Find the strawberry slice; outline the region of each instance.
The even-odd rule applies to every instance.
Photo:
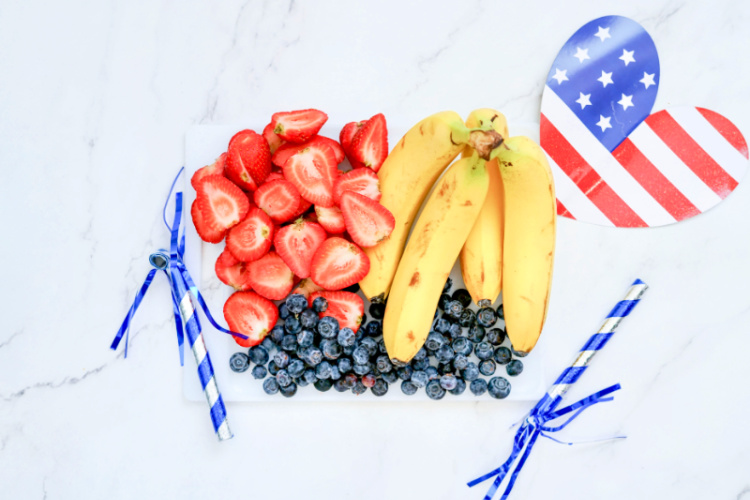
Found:
[[[227,233],[226,242],[226,247],[232,254],[237,259],[244,262],[250,262],[258,259],[269,251],[273,240],[274,225],[269,216],[262,210],[258,208],[253,208],[242,222],[233,228]]]
[[[266,182],[257,189],[254,194],[254,201],[257,206],[269,215],[274,222],[279,223],[290,221],[296,213],[300,205],[301,198],[299,193],[294,184],[286,180],[274,180],[270,182]]]
[[[229,143],[226,160],[226,174],[229,179],[245,190],[255,190],[266,178],[271,170],[271,154],[269,144],[264,137],[251,130],[242,130],[233,136]]]
[[[239,261],[226,249],[219,255],[215,263],[215,272],[220,281],[232,287],[238,291],[247,291],[251,289],[251,285],[249,280],[250,276],[246,263]]]
[[[294,216],[290,219],[295,220],[305,214],[312,206],[312,204],[308,201],[303,198],[300,198],[300,203],[297,210]]]
[[[335,182],[333,192],[334,202],[338,204],[340,203],[341,194],[346,191],[352,191],[367,197],[375,201],[379,201],[382,195],[379,186],[379,179],[377,175],[373,170],[365,168],[358,168],[345,173],[338,177]]]
[[[204,241],[211,243],[218,243],[223,240],[226,232],[225,230],[217,230],[208,226],[203,219],[202,211],[199,206],[199,200],[197,199],[193,201],[191,208],[191,214],[193,223],[200,238]]]
[[[354,169],[366,167],[365,165],[355,159],[351,151],[351,143],[354,137],[365,123],[366,122],[350,122],[343,127],[340,133],[339,139],[342,147],[350,163]]]
[[[355,284],[366,276],[370,268],[370,261],[366,254],[356,245],[340,237],[331,237],[321,244],[312,259],[310,276],[314,282],[328,290],[339,290]]]
[[[285,180],[285,177],[284,177],[282,172],[278,171],[271,171],[267,177],[265,182],[270,182],[274,180]]]
[[[341,210],[335,206],[329,208],[323,207],[315,206],[315,213],[317,218],[317,222],[330,234],[338,234],[343,233],[346,229],[345,221]]]
[[[283,166],[283,172],[286,179],[294,184],[302,197],[313,204],[325,207],[333,207],[333,184],[337,174],[335,154],[331,148],[324,144],[316,144],[305,148],[291,156]]]
[[[234,226],[244,219],[250,209],[250,202],[241,189],[225,177],[213,174],[198,181],[197,196],[198,207],[201,212],[202,223],[214,231],[224,231]]]
[[[279,229],[274,236],[274,246],[279,256],[289,267],[295,275],[301,278],[308,278],[310,274],[310,266],[313,256],[318,248],[327,238],[325,230],[317,223],[306,221],[300,218],[293,223]]]
[[[191,184],[197,191],[199,181],[208,176],[213,175],[217,175],[224,176],[224,172],[226,163],[226,153],[223,153],[211,164],[200,168],[194,173],[191,179]]]
[[[323,144],[329,146],[333,151],[336,158],[336,165],[340,164],[345,158],[345,154],[340,144],[336,141],[327,137],[317,135],[303,144],[290,143],[286,143],[279,147],[272,156],[272,163],[277,166],[282,167],[290,157],[308,147]]]
[[[314,109],[308,109],[294,111],[273,113],[271,123],[273,126],[273,132],[279,136],[284,140],[297,143],[302,143],[307,141],[318,133],[321,128],[328,118],[327,114],[321,111]]]
[[[336,159],[337,165],[344,161],[345,157],[345,153],[342,147],[338,142],[333,139],[323,136],[318,135],[309,141],[310,144],[325,144],[329,146],[334,152]]]
[[[324,290],[321,286],[317,285],[313,280],[308,277],[301,280],[294,289],[292,293],[295,294],[300,294],[308,298],[309,298],[312,293]]]
[[[272,154],[284,143],[283,139],[273,132],[273,124],[269,123],[264,127],[262,134],[268,143],[270,151]]]
[[[313,293],[307,298],[310,306],[316,297],[321,296],[325,298],[328,303],[326,311],[319,313],[319,317],[330,316],[337,318],[340,328],[350,328],[356,333],[361,325],[364,313],[364,304],[362,298],[355,293],[344,291],[322,291]]]
[[[382,113],[374,116],[367,121],[354,136],[351,141],[350,148],[350,152],[354,159],[376,172],[380,169],[388,154],[388,135],[385,117]]]
[[[341,196],[340,203],[342,214],[345,221],[347,231],[355,243],[363,247],[372,247],[390,235],[395,226],[395,219],[391,212],[379,203],[367,197],[352,191],[345,191]]]
[[[250,276],[250,282],[253,290],[265,298],[273,300],[280,300],[286,297],[294,286],[294,275],[290,269],[280,257],[275,252],[271,251],[259,259],[248,264],[248,269]]]
[[[249,336],[247,340],[234,337],[235,342],[241,346],[248,347],[260,344],[267,334],[275,325],[278,320],[278,311],[273,302],[251,291],[236,292],[230,296],[224,304],[223,313],[230,330]]]

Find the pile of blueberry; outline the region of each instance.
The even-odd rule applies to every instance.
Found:
[[[508,397],[512,385],[503,376],[494,376],[499,365],[503,365],[508,376],[518,376],[523,370],[522,360],[512,358],[526,356],[505,345],[506,333],[497,323],[504,318],[502,303],[495,311],[487,301],[480,301],[478,312],[470,309],[471,298],[467,290],[458,288],[451,295],[452,281],[449,277],[435,313],[432,329],[423,347],[407,365],[394,365],[387,355],[382,335],[382,321],[386,304],[374,302],[369,306],[370,320],[365,316],[357,333],[350,328],[340,328],[337,320],[330,316],[318,317],[329,307],[324,297],[316,297],[310,308],[304,295],[293,294],[279,305],[280,324],[276,325],[261,343],[245,352],[235,352],[230,359],[230,368],[236,372],[245,372],[253,365],[251,372],[255,379],[264,379],[263,388],[268,395],[279,393],[287,397],[295,395],[298,388],[312,384],[318,390],[324,392],[333,388],[339,392],[364,393],[369,388],[376,397],[386,395],[390,385],[400,382],[402,393],[413,395],[422,387],[431,399],[440,400],[448,392],[458,396],[468,388],[476,396],[486,394],[499,399]]]

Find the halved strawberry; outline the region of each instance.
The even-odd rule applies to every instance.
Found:
[[[273,132],[286,141],[301,143],[306,141],[316,135],[328,118],[327,114],[319,110],[312,109],[273,113],[271,123],[273,126]]]
[[[250,262],[258,259],[269,251],[273,240],[274,226],[269,216],[262,210],[258,208],[253,208],[242,222],[233,228],[227,233],[226,242],[226,247],[232,254],[237,259],[244,262]]]
[[[331,237],[321,244],[312,259],[310,276],[314,282],[328,290],[340,290],[358,282],[366,276],[370,268],[370,261],[366,254],[356,245],[340,237]]]
[[[234,337],[235,342],[241,346],[248,347],[260,344],[267,334],[275,325],[278,320],[278,311],[273,302],[251,291],[236,292],[230,296],[224,304],[223,313],[230,330],[249,336],[247,340]]]
[[[367,121],[353,137],[350,146],[350,153],[357,161],[362,163],[376,172],[380,169],[388,154],[388,135],[386,121],[382,113],[374,116]]]
[[[321,296],[325,298],[328,304],[326,311],[319,313],[319,317],[329,316],[337,318],[340,328],[350,328],[355,332],[357,332],[362,322],[364,311],[364,304],[362,298],[355,293],[344,291],[321,291],[313,293],[307,298],[311,308],[313,302],[316,297]]]
[[[279,223],[290,221],[295,214],[300,204],[301,197],[294,184],[286,180],[274,180],[270,182],[266,182],[257,189],[254,194],[254,201],[257,206],[269,215],[274,222]]]
[[[310,266],[313,256],[318,248],[326,239],[327,235],[323,227],[316,223],[306,221],[301,218],[292,223],[279,229],[274,236],[274,246],[280,258],[287,264],[294,274],[301,278],[308,278],[310,274]]]
[[[285,177],[284,177],[282,172],[278,171],[274,171],[272,170],[267,177],[265,182],[270,182],[274,180],[285,180]]]
[[[365,165],[355,159],[351,152],[351,144],[352,140],[356,134],[366,122],[350,122],[343,127],[340,133],[339,140],[347,158],[354,169],[366,167]]]
[[[344,218],[347,231],[355,243],[363,247],[372,247],[390,235],[395,226],[395,219],[392,213],[381,204],[371,199],[353,191],[345,191],[341,196],[340,203],[342,214]]]
[[[345,159],[345,154],[340,144],[336,141],[327,137],[316,135],[308,141],[300,144],[294,143],[285,143],[275,151],[272,156],[272,163],[277,166],[282,167],[291,156],[303,150],[308,147],[320,144],[324,144],[330,147],[333,151],[335,155],[337,164],[339,164]]]
[[[333,194],[335,203],[339,204],[342,193],[346,191],[352,191],[367,197],[375,201],[379,201],[382,195],[379,186],[379,179],[377,175],[373,170],[365,168],[358,168],[345,173],[338,177],[334,184]]]
[[[213,175],[217,175],[224,176],[224,173],[226,161],[226,153],[223,153],[211,164],[200,168],[194,173],[191,179],[191,184],[197,191],[199,181],[208,176]]]
[[[273,124],[269,122],[265,127],[262,133],[269,145],[270,151],[272,154],[284,143],[283,139],[273,132]]]
[[[289,158],[284,165],[283,172],[286,179],[294,184],[303,198],[316,205],[327,207],[333,206],[333,184],[336,177],[337,165],[334,152],[330,147],[324,144],[316,144],[307,147]]]
[[[341,210],[336,206],[330,207],[330,208],[315,206],[315,213],[317,218],[317,222],[330,234],[338,234],[343,233],[346,229],[345,221]]]
[[[191,208],[191,214],[193,223],[200,238],[204,241],[211,243],[218,243],[223,240],[226,232],[225,230],[217,230],[208,226],[203,219],[202,211],[199,206],[199,200],[197,199],[193,201]]]
[[[217,175],[206,176],[198,182],[197,195],[198,207],[201,211],[201,218],[203,223],[214,231],[224,231],[234,226],[244,219],[250,209],[250,202],[241,189],[225,177]]]
[[[319,291],[324,290],[324,288],[316,284],[313,280],[308,277],[301,280],[294,289],[292,293],[295,294],[300,294],[308,298],[313,293]]]
[[[273,300],[280,300],[286,298],[293,287],[294,283],[294,275],[290,269],[286,264],[275,252],[271,251],[259,259],[248,264],[248,269],[250,276],[250,282],[254,291],[266,298]]]
[[[303,198],[300,198],[300,203],[297,210],[291,220],[295,220],[306,213],[312,206],[312,203],[311,203]]]
[[[271,170],[271,154],[269,144],[264,137],[251,130],[242,130],[233,136],[229,143],[226,161],[226,174],[229,179],[245,190],[255,190],[260,184],[264,182]]]
[[[336,163],[339,164],[345,159],[345,153],[342,147],[338,142],[333,139],[324,136],[318,135],[308,141],[312,144],[325,144],[329,146],[334,152],[336,159]]]
[[[246,263],[239,261],[226,249],[220,254],[215,263],[215,271],[219,280],[239,291],[247,291],[251,289],[251,285],[249,280],[250,276]]]

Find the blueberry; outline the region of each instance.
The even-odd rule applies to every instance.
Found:
[[[273,360],[269,362],[268,367],[268,372],[271,376],[275,376],[276,374],[280,369],[280,368]]]
[[[443,292],[444,293],[448,293],[451,289],[453,285],[453,281],[452,278],[448,277],[444,285]]]
[[[456,386],[454,389],[450,390],[451,394],[456,395],[460,395],[464,392],[466,388],[466,384],[464,380],[457,377],[456,382]]]
[[[465,355],[461,354],[457,354],[453,361],[453,365],[454,369],[458,370],[462,370],[466,368],[469,362],[469,358]]]
[[[399,377],[396,371],[392,370],[393,371],[382,373],[381,374],[381,378],[390,384],[396,383],[399,379]]]
[[[295,335],[301,331],[302,326],[298,317],[291,315],[284,321],[284,329],[287,334]]]
[[[368,352],[369,356],[373,356],[377,354],[379,350],[377,341],[372,338],[362,338],[360,345],[366,348]]]
[[[387,392],[389,387],[387,382],[382,379],[378,379],[375,383],[371,390],[374,395],[379,397],[384,396]]]
[[[376,382],[376,378],[374,375],[370,374],[366,374],[362,377],[361,381],[365,387],[370,388],[374,386]]]
[[[508,380],[502,377],[494,377],[489,380],[488,387],[488,391],[490,395],[494,398],[498,399],[502,399],[508,396],[511,390],[511,385]]]
[[[361,376],[367,374],[372,371],[372,364],[368,362],[360,364],[355,362],[353,369],[354,373]]]
[[[482,308],[489,307],[491,306],[492,302],[488,299],[481,299],[477,304],[480,309]]]
[[[317,313],[311,309],[306,309],[300,314],[299,319],[301,324],[303,328],[311,329],[315,327],[319,320]]]
[[[430,332],[424,344],[425,348],[432,351],[436,351],[446,343],[446,339],[442,334],[435,332]]]
[[[430,366],[424,371],[427,373],[429,380],[439,379],[440,375],[436,367]]]
[[[267,374],[267,370],[264,366],[258,365],[256,365],[252,370],[252,374],[255,379],[261,379],[265,378]]]
[[[413,360],[417,360],[417,361],[428,358],[427,357],[427,351],[423,348],[419,348],[421,349],[417,352],[413,358]]]
[[[287,371],[291,377],[296,378],[300,377],[304,373],[305,369],[305,364],[301,360],[297,359],[293,359],[287,366]]]
[[[280,344],[285,334],[284,327],[280,325],[275,325],[271,330],[268,335],[275,344]]]
[[[290,315],[291,314],[287,307],[285,303],[281,303],[278,308],[279,314],[279,318],[283,320],[286,320]]]
[[[473,362],[469,362],[462,372],[461,371],[464,380],[471,382],[479,377],[479,371],[477,365]]]
[[[385,345],[384,339],[381,338],[377,340],[378,348],[378,352],[380,352],[382,354],[387,354],[387,349]]]
[[[314,331],[307,329],[302,329],[297,335],[297,344],[302,347],[307,347],[312,345],[314,341]]]
[[[437,359],[440,363],[449,363],[453,360],[455,356],[455,352],[450,345],[447,344],[442,346],[436,351],[435,355]]]
[[[461,314],[463,313],[464,307],[458,300],[451,300],[446,304],[446,308],[445,313],[450,316],[456,319],[460,318]]]
[[[418,388],[421,387],[425,387],[429,381],[429,376],[425,371],[419,370],[415,370],[412,374],[410,381],[415,384]]]
[[[230,369],[235,372],[240,373],[245,372],[249,368],[250,364],[250,359],[248,355],[242,352],[235,352],[230,358]]]
[[[504,321],[504,311],[503,304],[501,304],[497,307],[496,312],[496,314],[498,319],[503,319]]]
[[[484,394],[487,390],[488,386],[486,380],[479,378],[470,382],[469,390],[476,396],[480,396]]]
[[[408,380],[410,379],[413,372],[413,369],[411,365],[407,365],[398,369],[397,372],[398,377],[402,380]]]
[[[487,341],[496,346],[497,346],[503,343],[505,339],[505,331],[500,328],[493,328],[486,332],[486,341]]]
[[[459,318],[459,323],[462,327],[467,328],[472,326],[477,320],[477,316],[473,310],[469,309],[464,309]]]
[[[469,340],[475,343],[479,343],[484,339],[485,335],[485,328],[478,324],[475,324],[469,328],[467,336]]]
[[[263,391],[270,395],[276,394],[279,390],[279,384],[275,378],[267,378],[263,383]]]
[[[523,372],[523,364],[520,360],[514,359],[508,363],[506,367],[506,371],[509,376],[516,376]]]
[[[278,349],[278,347],[276,343],[268,336],[266,336],[261,342],[260,346],[262,346],[268,352]],[[282,331],[283,333],[283,328]]]
[[[446,311],[447,309],[447,304],[452,300],[450,296],[446,293],[443,293],[440,297],[438,304],[439,309]]]
[[[347,373],[351,371],[352,369],[352,362],[350,358],[345,357],[343,358],[339,358],[337,364],[338,370],[339,368],[340,373]]]
[[[494,360],[498,363],[496,364],[504,365],[508,364],[512,358],[511,351],[506,347],[501,346],[495,349],[494,354]]]
[[[339,330],[337,339],[339,344],[344,347],[354,345],[355,339],[355,335],[354,331],[350,328],[346,327]]]
[[[451,373],[445,373],[440,379],[440,386],[447,391],[455,389],[457,385],[457,379],[455,375]]]
[[[282,350],[289,352],[296,351],[298,346],[297,339],[297,335],[301,330],[295,334],[291,334],[285,335],[280,346]]]
[[[484,360],[492,358],[494,353],[492,344],[483,341],[477,344],[475,348],[475,354],[480,360]]]
[[[473,349],[473,345],[467,338],[462,336],[459,336],[454,338],[451,345],[455,353],[465,356],[469,356]]]
[[[436,321],[434,328],[434,331],[441,334],[447,333],[449,331],[451,323],[446,319],[446,318],[442,317]]]
[[[315,389],[316,388],[319,392],[324,392],[328,391],[332,387],[333,383],[330,379],[319,379],[314,382]]]
[[[343,353],[346,357],[347,356],[351,357],[355,349],[355,346],[348,346],[343,348]]]
[[[337,366],[338,365],[332,365],[331,368],[331,374],[330,378],[335,381],[340,379],[341,378],[341,374]]]
[[[493,375],[496,370],[496,366],[495,362],[491,359],[487,359],[480,362],[478,366],[479,371],[482,375],[489,376]]]
[[[293,383],[297,385],[299,387],[303,387],[309,385],[309,383],[304,377],[300,377],[295,379],[294,379]]]
[[[404,380],[401,384],[401,389],[404,394],[408,395],[412,395],[416,393],[418,389],[418,387],[412,382],[408,380]]]
[[[331,339],[321,339],[319,346],[325,358],[332,360],[338,359],[341,355],[343,351],[342,347],[335,340]]]
[[[357,282],[343,289],[345,291],[352,293],[357,293],[360,289],[360,287]]]
[[[529,352],[517,351],[511,346],[511,350],[513,355],[516,357],[522,358],[527,356]]]
[[[462,332],[461,331],[461,326],[457,323],[452,323],[449,331],[448,334],[452,337],[460,336]]]
[[[305,348],[305,354],[304,361],[308,363],[309,365],[313,366],[317,366],[324,358],[322,351],[316,347],[312,346],[312,347]]]
[[[313,300],[312,305],[312,310],[317,313],[321,313],[326,311],[328,306],[327,298],[326,300],[323,296],[318,296]]]
[[[347,373],[343,378],[344,382],[349,389],[353,388],[357,382],[358,381],[358,377],[353,373]]]
[[[462,288],[459,288],[454,291],[452,295],[452,299],[460,302],[464,308],[468,307],[472,302],[471,296],[467,290]]]
[[[273,360],[278,368],[283,369],[287,367],[291,359],[288,353],[284,351],[279,351],[274,355]]]
[[[347,385],[344,379],[339,379],[334,382],[333,387],[337,392],[345,392],[349,390],[350,389]]]
[[[429,358],[426,357],[418,360],[413,360],[411,364],[414,370],[419,370],[423,371],[427,369],[430,365],[430,363]]]
[[[494,326],[497,321],[497,316],[495,310],[490,307],[484,307],[477,312],[476,319],[478,324],[486,328]]]
[[[317,325],[317,329],[319,334],[324,338],[329,338],[331,339],[336,337],[338,333],[339,329],[339,324],[337,319],[333,317],[329,316],[325,316],[320,319]]]
[[[366,324],[364,328],[364,331],[367,336],[374,337],[379,337],[382,333],[382,322],[375,320],[376,321],[371,321]],[[363,330],[361,326],[360,331]]]
[[[360,395],[366,392],[367,389],[361,381],[357,381],[352,389],[352,392],[356,395]]]
[[[446,392],[441,386],[439,380],[431,380],[427,385],[425,390],[429,398],[434,400],[438,400],[443,398]]]
[[[307,307],[308,302],[304,295],[300,294],[290,294],[286,299],[285,304],[290,313],[295,314],[299,314],[303,312]]]
[[[376,366],[378,370],[382,373],[390,372],[393,370],[393,366],[390,361],[387,355],[382,355],[377,357],[376,362]]]
[[[316,374],[317,378],[325,380],[330,378],[332,373],[332,368],[331,364],[327,361],[323,361],[316,366]]]
[[[438,374],[441,376],[449,373],[453,373],[453,367],[451,363],[450,362],[448,363],[442,363],[438,365]]]
[[[385,304],[381,303],[374,303],[370,305],[369,310],[370,315],[375,319],[382,320],[384,316],[385,308]]]
[[[276,379],[281,387],[285,387],[292,383],[292,378],[289,374],[287,370],[281,368],[276,374]]]
[[[355,364],[364,364],[368,362],[370,355],[366,347],[361,345],[356,347],[352,354],[352,358]]]
[[[304,380],[309,383],[314,383],[317,381],[317,377],[316,372],[314,368],[310,368],[306,369],[303,375]]]

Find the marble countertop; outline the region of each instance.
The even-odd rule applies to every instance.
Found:
[[[741,0],[597,2],[382,2],[366,7],[354,2],[291,2],[3,2],[0,8],[0,134],[1,196],[0,292],[4,323],[0,333],[0,486],[3,498],[203,498],[210,497],[405,499],[480,499],[485,489],[468,489],[464,483],[500,464],[509,452],[514,431],[508,428],[531,408],[527,401],[427,402],[228,404],[235,439],[217,444],[204,405],[184,400],[167,283],[157,279],[133,322],[129,358],[107,348],[145,275],[151,251],[168,243],[159,214],[170,182],[184,159],[185,133],[192,125],[266,121],[274,111],[316,107],[345,123],[383,112],[390,121],[410,124],[438,110],[453,109],[464,115],[481,106],[503,110],[510,123],[537,121],[546,74],[561,45],[582,24],[601,15],[621,14],[640,22],[655,40],[660,55],[662,80],[654,110],[674,105],[701,105],[726,115],[749,137],[750,4]],[[658,229],[617,230],[560,219],[556,268],[548,322],[559,327],[542,335],[550,384],[636,276],[650,284],[646,298],[568,396],[571,401],[619,381],[624,386],[613,401],[590,410],[557,437],[574,442],[624,434],[628,439],[567,447],[545,440],[537,445],[517,483],[512,499],[750,498],[750,435],[743,427],[750,409],[747,381],[750,377],[750,181],[746,179],[723,204],[689,221]]]

